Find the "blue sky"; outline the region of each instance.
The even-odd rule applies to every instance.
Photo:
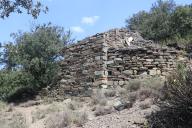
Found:
[[[26,14],[19,15],[17,14],[11,14],[9,18],[4,19],[0,19],[0,42],[4,43],[12,40],[10,36],[11,33],[19,31],[19,30],[24,32],[29,31],[33,24],[39,24],[51,22],[52,24],[62,26],[67,30],[71,29],[73,33],[73,37],[74,37],[78,40],[82,39],[88,36],[114,28],[119,28],[125,26],[125,19],[130,17],[133,14],[141,10],[149,10],[151,6],[156,0],[41,0],[41,2],[49,7],[49,12],[46,14],[42,14],[35,20],[30,16]],[[192,3],[192,0],[174,0],[178,4],[188,4]]]

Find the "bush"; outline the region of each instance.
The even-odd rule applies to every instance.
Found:
[[[77,126],[81,126],[85,123],[86,123],[88,119],[88,115],[83,111],[77,111],[77,112],[69,110],[66,110],[62,112],[57,112],[52,114],[48,119],[47,117],[46,124],[46,128],[62,128],[70,126],[72,124],[76,124]]]
[[[12,98],[17,99],[21,98],[19,99],[26,98],[24,97],[19,97],[19,95],[14,95],[19,93],[17,92],[21,92],[18,94],[21,94],[22,90],[24,90],[26,88],[30,88],[30,86],[33,80],[33,77],[27,73],[22,71],[0,71],[0,100],[11,100]],[[29,96],[31,93],[33,92],[29,93]],[[27,93],[23,94],[24,95]],[[31,97],[33,96],[32,94]]]
[[[14,95],[8,100],[12,100],[12,98],[19,99],[23,99],[22,94],[25,98],[29,92],[37,93],[43,88],[49,85],[50,86],[55,84],[58,79],[58,73],[60,68],[58,63],[62,58],[61,51],[68,42],[69,44],[70,32],[64,32],[64,28],[56,26],[51,26],[51,24],[46,25],[40,25],[36,26],[29,32],[23,33],[13,34],[15,41],[14,43],[10,43],[4,46],[4,51],[2,55],[0,55],[0,63],[5,65],[4,70],[0,70],[0,99],[6,100],[10,95]]]
[[[141,80],[140,80],[134,79],[136,80],[131,80],[127,86],[127,90],[132,92],[135,91],[139,90],[141,86]]]
[[[130,92],[128,95],[128,101],[131,101],[129,102],[134,103],[136,101],[138,96],[138,92]]]
[[[162,1],[164,0],[159,0],[154,4],[153,4],[149,12],[144,11],[140,11],[139,13],[133,15],[130,19],[126,20],[127,24],[127,27],[132,30],[135,30],[141,33],[144,38],[145,36],[145,38],[157,41],[163,40],[169,38],[171,34],[170,22],[171,17],[170,14],[174,11],[175,7],[175,2],[174,4],[173,0],[168,0]]]
[[[81,111],[74,113],[73,118],[73,123],[77,125],[77,126],[81,126],[85,123],[87,122],[88,118],[88,117],[87,113],[83,111],[84,112],[79,112]]]
[[[157,42],[173,44],[177,43],[176,44],[176,46],[180,46],[178,45],[185,43],[183,42],[190,43],[191,43],[191,38],[192,30],[191,32],[192,26],[192,15],[191,17],[192,10],[192,6],[190,5],[176,5],[174,1],[172,0],[158,0],[157,2],[153,4],[150,10],[151,11],[141,11],[135,14],[130,18],[126,20],[127,26],[128,29],[140,32],[143,37],[147,39],[153,40]]]
[[[107,89],[104,91],[104,95],[107,97],[114,97],[116,95],[116,91],[113,89]]]
[[[91,97],[92,101],[93,106],[94,105],[99,104],[103,106],[105,106],[107,104],[107,100],[104,94],[103,90],[96,89]]]
[[[163,128],[161,127],[168,128],[190,128],[192,125],[192,70],[186,67],[185,65],[179,64],[176,71],[168,79],[165,85],[163,93],[164,95],[164,100],[159,103],[160,110],[153,114],[147,119],[149,119],[149,123],[151,128]]]
[[[62,128],[66,127],[70,125],[72,121],[71,120],[71,113],[69,111],[65,111],[63,112],[55,113],[50,116],[46,121],[46,128]]]

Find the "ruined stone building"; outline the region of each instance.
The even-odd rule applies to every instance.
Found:
[[[122,86],[127,83],[130,79],[147,77],[148,76],[164,76],[172,71],[176,67],[176,63],[181,53],[173,48],[163,47],[153,43],[152,41],[147,41],[142,38],[138,33],[130,32],[126,29],[114,29],[107,32],[97,34],[91,37],[85,39],[69,46],[63,49],[64,55],[64,60],[61,64],[62,68],[62,78],[59,83],[60,87],[67,93],[75,95],[83,93],[87,90],[91,88],[102,87],[111,87]]]

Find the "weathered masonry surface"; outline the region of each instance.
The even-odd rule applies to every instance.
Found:
[[[175,69],[177,60],[181,56],[180,52],[172,48],[157,46],[159,45],[152,43],[154,42],[144,40],[138,33],[129,32],[128,30],[124,29],[114,29],[107,32],[101,33],[85,39],[67,47],[63,51],[65,55],[64,60],[61,64],[62,70],[62,78],[59,83],[60,87],[65,92],[73,95],[84,94],[88,90],[92,88],[113,86],[112,87],[118,86],[122,86],[127,83],[129,79],[140,78],[151,76],[165,76]]]

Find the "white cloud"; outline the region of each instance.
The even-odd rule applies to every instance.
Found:
[[[79,26],[72,26],[70,29],[74,32],[79,33],[83,33],[84,31],[84,29]]]
[[[86,24],[93,25],[98,21],[100,17],[98,16],[92,16],[90,17],[83,17],[81,21],[81,23]]]

